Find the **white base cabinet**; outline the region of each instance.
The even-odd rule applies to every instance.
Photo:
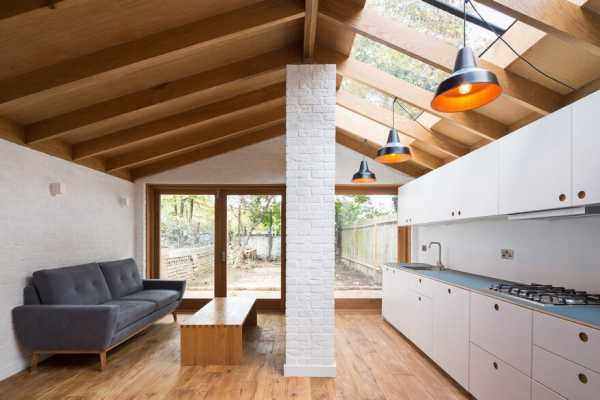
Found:
[[[532,384],[532,400],[567,400],[561,396],[542,385],[537,382],[533,381]]]
[[[468,388],[469,350],[469,291],[441,283],[434,282],[433,301],[434,305],[433,320],[433,360],[464,388]]]
[[[485,351],[476,345],[471,344],[470,349],[470,381],[469,392],[479,400],[529,400],[531,395],[531,381],[529,377],[502,361],[497,357]]]

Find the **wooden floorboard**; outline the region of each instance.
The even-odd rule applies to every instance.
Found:
[[[456,400],[470,398],[426,357],[382,319],[378,312],[370,310],[337,310],[336,315],[336,348],[337,378],[286,378],[282,376],[285,353],[285,316],[278,314],[258,314],[258,328],[249,328],[245,334],[245,354],[241,366],[180,367],[179,342],[179,326],[172,322],[172,317],[166,317],[135,338],[108,353],[108,368],[103,372],[97,371],[97,355],[58,355],[41,362],[36,373],[23,372],[0,382],[0,397],[15,400],[46,400],[171,399],[175,400],[192,399],[244,400],[283,399],[308,400],[322,399],[373,400]]]

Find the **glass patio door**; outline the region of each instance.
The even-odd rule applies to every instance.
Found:
[[[226,199],[227,226],[226,233],[226,268],[227,296],[250,296],[260,299],[282,299],[282,194],[266,193],[268,194],[227,194]]]
[[[184,299],[201,299],[214,297],[215,285],[215,244],[216,196],[212,194],[160,194],[159,198],[160,208],[160,216],[159,239],[160,247],[158,265],[158,274],[160,279],[187,280],[187,285]]]

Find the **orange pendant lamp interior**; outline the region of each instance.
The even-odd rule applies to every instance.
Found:
[[[485,105],[496,99],[502,92],[496,76],[491,72],[485,69],[478,67],[475,56],[470,48],[466,46],[466,3],[471,0],[465,0],[464,5],[463,38],[463,47],[458,52],[453,72],[450,76],[439,84],[434,97],[431,103],[432,108],[437,111],[449,113],[466,111],[476,109]]]

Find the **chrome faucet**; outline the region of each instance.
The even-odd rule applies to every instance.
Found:
[[[429,250],[433,244],[438,246],[438,260],[436,266],[437,266],[439,270],[441,270],[445,268],[442,262],[442,245],[441,243],[436,241],[433,241],[429,243],[428,248]]]

